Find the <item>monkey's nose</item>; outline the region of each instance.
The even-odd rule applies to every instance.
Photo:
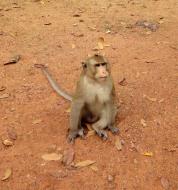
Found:
[[[103,77],[106,77],[107,76],[107,72],[105,71],[102,72]]]

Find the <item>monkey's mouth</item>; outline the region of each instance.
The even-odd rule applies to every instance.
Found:
[[[99,77],[99,80],[102,81],[106,80],[107,76],[102,76],[104,77]]]

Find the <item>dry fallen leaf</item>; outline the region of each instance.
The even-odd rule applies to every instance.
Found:
[[[18,62],[21,58],[21,56],[19,55],[15,55],[15,56],[11,58],[8,62],[4,63],[4,65],[14,64]]]
[[[146,127],[147,125],[145,120],[143,119],[141,119],[140,122],[143,127]]]
[[[42,155],[42,159],[48,161],[57,161],[61,159],[62,158],[62,154],[52,153],[48,153],[50,154],[46,154]]]
[[[161,180],[161,184],[164,189],[167,190],[169,189],[169,182],[166,178],[162,177]]]
[[[9,94],[7,93],[0,95],[0,99],[4,99],[9,97]]]
[[[101,51],[104,47],[104,41],[105,41],[103,37],[99,37],[98,42],[98,47]]]
[[[140,74],[138,71],[136,74],[136,78],[139,78]]]
[[[95,31],[96,29],[96,27],[88,26],[88,27],[91,31]]]
[[[45,2],[41,0],[40,2],[43,6],[45,3]]]
[[[8,179],[12,174],[12,169],[11,168],[7,168],[5,171],[3,178],[1,180],[3,181]]]
[[[8,135],[10,139],[15,140],[17,139],[17,135],[16,131],[12,128],[8,128],[7,131]]]
[[[5,86],[1,86],[0,89],[0,91],[3,91],[7,88]]]
[[[79,168],[89,166],[95,163],[97,161],[88,160],[84,160],[86,161],[82,161],[75,164],[74,167]]]
[[[156,31],[159,27],[159,26],[156,22],[152,22],[145,20],[138,20],[135,24],[135,25],[140,27],[147,28],[151,31],[153,32],[157,32]]]
[[[163,149],[170,152],[174,152],[178,150],[177,149],[176,147],[163,147]]]
[[[91,165],[90,167],[93,171],[97,172],[98,171],[98,167],[94,165]]]
[[[164,102],[164,99],[163,98],[159,100],[159,104],[160,103]]]
[[[72,17],[78,17],[82,16],[78,13],[76,13],[72,15],[74,16]]]
[[[93,130],[92,126],[90,125],[92,124],[86,124],[87,128],[89,131]]]
[[[107,178],[108,182],[113,182],[114,178],[112,175],[108,175]]]
[[[165,22],[163,20],[159,20],[158,22],[159,24],[163,24]]]
[[[88,131],[86,138],[87,137],[89,137],[95,135],[95,131],[94,130]]]
[[[127,84],[126,78],[123,78],[120,82],[119,80],[119,85],[124,86],[128,85]]]
[[[33,121],[32,120],[32,124],[38,124],[42,122],[42,120],[41,119],[37,119]]]
[[[121,141],[119,137],[118,136],[115,142],[115,145],[117,149],[117,150],[121,151],[122,149],[122,145]]]
[[[63,158],[63,160],[62,161],[65,166],[67,166],[71,165],[72,161],[73,163],[75,152],[74,154],[74,150],[71,148],[69,149],[64,151]]]
[[[43,24],[47,26],[52,25],[52,23],[50,22],[46,23]]]
[[[65,171],[60,170],[56,171],[49,172],[49,174],[53,177],[54,177],[58,179],[61,179],[67,177],[68,173]]]
[[[69,108],[64,112],[69,113],[71,112],[71,108]]]
[[[72,44],[72,49],[76,48],[76,45],[74,44]]]
[[[156,98],[152,98],[144,94],[143,97],[149,100],[149,101],[156,102],[158,100]]]
[[[142,154],[145,156],[147,156],[152,157],[153,155],[153,153],[151,152],[146,152]]]
[[[8,139],[4,139],[6,140],[3,140],[3,144],[6,146],[12,146],[13,144],[14,143],[10,140]]]

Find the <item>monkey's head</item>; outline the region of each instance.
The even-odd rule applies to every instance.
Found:
[[[84,62],[82,62],[83,69],[85,74],[86,75],[92,79],[97,80],[99,82],[105,81],[110,74],[110,69],[108,60],[103,56],[101,55],[96,54],[90,57]]]

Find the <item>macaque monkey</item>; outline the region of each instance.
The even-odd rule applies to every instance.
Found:
[[[113,133],[118,133],[119,129],[115,127],[115,120],[117,112],[117,108],[115,100],[115,92],[113,80],[110,73],[110,66],[108,61],[105,57],[101,55],[96,54],[86,59],[82,64],[83,69],[76,86],[75,95],[71,96],[62,90],[52,78],[45,66],[36,64],[37,67],[40,67],[55,91],[66,99],[71,101],[70,125],[69,129],[68,140],[70,142],[74,142],[75,138],[78,136],[84,137],[84,133],[83,126],[87,123],[91,123],[93,128],[98,135],[100,137],[104,140],[108,138],[107,132],[103,129],[108,128]]]

